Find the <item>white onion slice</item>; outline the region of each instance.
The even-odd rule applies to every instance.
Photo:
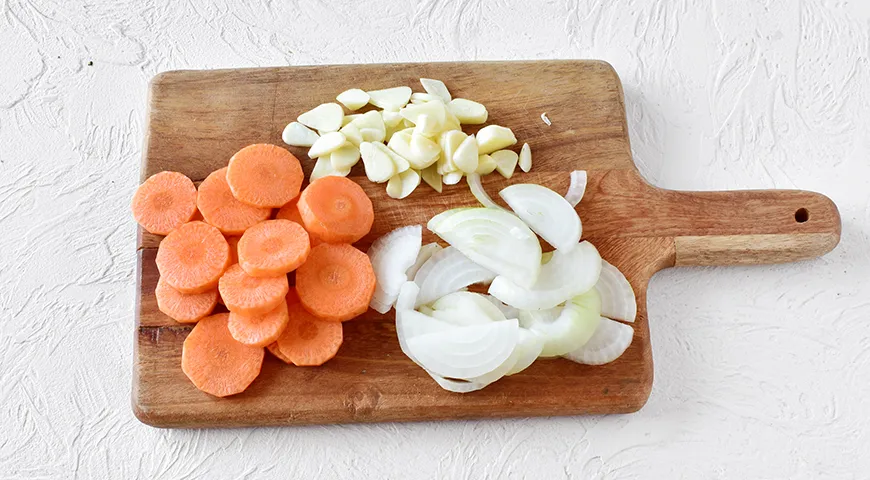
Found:
[[[601,315],[608,318],[632,323],[636,320],[637,306],[635,294],[630,284],[624,275],[614,266],[602,259],[602,267],[599,279],[595,286],[601,298]]]
[[[537,184],[515,184],[501,190],[499,194],[511,208],[530,228],[558,250],[568,251],[577,245],[581,236],[582,228],[580,219],[573,207],[565,198],[552,190]],[[469,184],[471,179],[469,175]]]
[[[541,336],[543,341],[540,357],[554,357],[563,355],[578,349],[587,343],[594,333],[598,325],[600,316],[600,300],[596,291],[593,289],[585,294],[575,297],[566,303],[565,307],[545,310],[522,310],[519,317],[521,326],[529,329]]]
[[[403,284],[408,280],[406,272],[416,261],[421,247],[422,239],[422,226],[415,225],[396,229],[384,235],[373,242],[367,253],[370,259],[376,278],[376,288],[372,298],[371,307],[382,314],[386,313],[395,301]]]
[[[564,355],[564,358],[583,364],[592,365],[602,365],[613,361],[620,357],[631,344],[634,332],[631,326],[601,316],[599,325],[591,339],[581,348]]]
[[[433,311],[432,316],[453,324],[463,326],[479,323],[483,323],[506,320],[505,315],[492,303],[485,299],[483,295],[471,292],[461,291],[442,296],[432,304]]]
[[[586,171],[580,170],[571,171],[570,178],[570,182],[569,187],[564,197],[572,207],[575,207],[581,200],[585,193],[588,180],[588,177]]]
[[[426,225],[429,229],[460,251],[471,260],[485,268],[507,278],[512,282],[525,287],[531,287],[536,281],[541,268],[541,247],[537,238],[524,222],[514,215],[504,210],[489,208],[466,208],[449,210],[433,217]]]
[[[482,297],[497,307],[502,313],[506,318],[518,318],[519,314],[519,309],[505,304],[496,298],[491,295],[486,294],[482,295]]]
[[[407,347],[419,364],[427,370],[446,378],[469,379],[482,376],[494,371],[510,357],[514,350],[518,337],[518,321],[514,319],[509,321],[494,322],[455,328],[447,331],[422,335],[407,339]]]
[[[514,353],[516,360],[513,367],[507,371],[506,376],[513,375],[522,371],[529,367],[539,356],[544,346],[543,337],[531,330],[524,328],[520,328],[518,332],[518,341]]]
[[[414,282],[421,288],[416,300],[416,306],[427,304],[460,289],[476,283],[489,283],[496,275],[483,267],[476,264],[455,248],[448,247],[434,253],[419,269],[414,278]]]
[[[601,258],[597,250],[591,243],[584,241],[567,253],[556,249],[551,260],[541,267],[539,279],[532,288],[526,288],[501,275],[497,276],[490,285],[488,293],[505,303],[520,309],[531,310],[538,310],[552,308],[568,300],[593,288],[599,279],[601,268]]]
[[[439,244],[432,242],[421,247],[416,260],[414,264],[405,272],[408,279],[414,279],[415,276],[424,263],[436,252],[442,250],[442,248]]]
[[[467,182],[470,188],[472,195],[484,206],[488,208],[505,209],[494,202],[490,196],[488,195],[483,187],[480,174],[476,173],[467,174]]]
[[[445,390],[455,393],[469,393],[480,390],[489,385],[489,383],[473,382],[461,380],[447,379],[430,372],[427,372],[435,382]]]

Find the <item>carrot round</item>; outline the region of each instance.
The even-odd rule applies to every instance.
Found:
[[[358,241],[371,230],[374,218],[372,202],[359,185],[345,177],[329,176],[315,180],[301,193],[297,206],[307,231],[312,233],[325,242],[332,243],[352,243]]]
[[[342,323],[321,320],[310,313],[300,304],[289,305],[289,323],[277,341],[278,348],[283,356],[297,366],[318,366],[333,358],[338,351],[343,341]]]
[[[191,220],[196,213],[197,190],[192,181],[186,176],[178,172],[164,171],[151,176],[139,186],[133,197],[131,207],[135,220],[148,232],[159,235],[166,235],[176,228]]]
[[[289,321],[287,303],[282,300],[277,307],[263,315],[246,316],[231,312],[229,318],[228,328],[233,338],[242,343],[248,345],[264,347],[276,341]]]
[[[238,257],[241,268],[249,275],[256,277],[266,277],[283,275],[296,269],[306,261],[310,250],[310,244],[307,233],[301,225],[288,220],[277,219],[262,222],[249,228],[242,236],[238,244]]]
[[[292,153],[278,146],[269,144],[254,144],[246,147],[237,152],[230,160],[227,172],[227,180],[234,196],[243,203],[258,207],[281,207],[299,194],[303,178],[303,172],[299,161]]]
[[[277,341],[270,344],[266,347],[269,351],[271,353],[277,358],[288,364],[292,364],[289,358],[288,358],[281,352],[279,347]]]
[[[211,224],[227,235],[240,235],[248,228],[270,217],[271,209],[252,206],[241,202],[234,197],[227,182],[227,166],[211,173],[200,185],[197,197],[197,207],[207,223]]]
[[[184,224],[172,231],[160,243],[156,257],[156,264],[161,277],[169,286],[184,294],[202,293],[212,289],[217,285],[229,262],[229,245],[217,228],[203,222],[195,221]]]
[[[182,360],[182,369],[186,375],[199,390],[218,397],[233,395],[244,391],[260,373],[264,354],[264,348],[245,345],[235,340],[231,335],[228,328],[229,314],[223,313],[206,317],[198,322],[183,343]]]
[[[297,207],[298,197],[296,199],[292,200],[279,209],[276,215],[276,219],[280,219],[289,220],[298,224],[304,228],[304,223]],[[316,235],[307,231],[309,238],[311,248],[323,243]]]
[[[216,288],[197,294],[184,294],[169,286],[162,277],[158,281],[155,292],[158,309],[163,313],[180,323],[193,323],[211,314],[217,304],[218,296]]]
[[[219,292],[226,307],[232,312],[247,316],[254,316],[268,313],[284,301],[289,289],[288,277],[284,274],[274,277],[253,277],[246,274],[238,264],[234,264],[219,278]]]
[[[321,244],[311,250],[307,261],[296,272],[296,290],[303,305],[313,314],[322,319],[335,322],[349,320],[363,313],[367,310],[376,286],[376,278],[368,256],[350,245],[344,244]]]

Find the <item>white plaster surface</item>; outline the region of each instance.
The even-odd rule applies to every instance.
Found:
[[[4,0],[0,10],[0,478],[164,479],[259,478],[826,479],[870,478],[870,138],[870,2],[863,0],[740,0],[510,1],[502,0],[329,2],[325,1],[142,0],[128,1]],[[215,68],[338,63],[545,58],[602,58],[613,64],[624,82],[634,153],[642,172],[658,186],[681,189],[794,188],[822,191],[837,202],[844,222],[841,246],[822,259],[781,266],[676,269],[660,273],[651,284],[649,305],[656,378],[649,404],[634,415],[481,421],[196,431],[157,430],[138,423],[129,406],[133,328],[135,235],[127,204],[137,184],[147,81],[158,72],[181,68]]]

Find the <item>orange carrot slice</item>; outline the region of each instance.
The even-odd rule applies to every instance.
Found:
[[[203,222],[195,221],[185,224],[175,229],[161,241],[156,257],[156,264],[162,279],[170,286],[181,293],[188,294],[202,293],[214,288],[227,267],[229,259],[229,248],[228,244],[217,228]]]
[[[297,198],[286,204],[277,212],[276,219],[280,219],[289,220],[298,224],[304,228],[304,223],[297,207],[298,196]],[[310,232],[308,232],[311,247],[314,247],[323,242],[315,235]]]
[[[325,242],[334,243],[352,243],[358,241],[371,230],[374,218],[372,202],[358,184],[344,177],[328,176],[316,180],[303,191],[297,205],[307,231],[312,233]]]
[[[376,286],[376,278],[368,256],[350,245],[344,244],[321,244],[311,250],[307,261],[296,272],[296,290],[303,305],[313,314],[322,319],[332,321],[344,321],[349,320],[363,313],[367,310]]]
[[[237,152],[230,160],[227,172],[227,180],[235,198],[246,204],[258,207],[281,207],[298,195],[304,177],[299,160],[290,152],[278,146],[269,144],[254,144],[246,147]]]
[[[269,218],[271,214],[271,209],[252,206],[238,201],[233,195],[227,182],[227,166],[211,173],[200,185],[197,200],[197,206],[206,222],[216,227],[226,235],[241,235],[247,228]]]
[[[227,308],[232,312],[247,316],[254,316],[268,313],[284,301],[289,289],[289,285],[286,275],[281,275],[274,277],[253,277],[246,274],[238,264],[234,264],[220,277],[219,286],[219,292]]]
[[[189,221],[193,218],[196,212],[197,190],[192,181],[186,176],[178,172],[164,171],[153,175],[140,185],[134,194],[131,207],[135,220],[148,232],[159,235],[166,235],[176,228]]]
[[[310,244],[307,233],[301,225],[288,220],[278,219],[262,222],[248,229],[242,236],[238,245],[239,264],[247,274],[256,277],[267,277],[283,275],[294,270],[304,263],[310,251]]]
[[[289,305],[289,323],[277,341],[278,348],[283,356],[297,366],[316,366],[321,365],[335,356],[343,341],[342,323],[321,320],[310,313],[300,304]]]
[[[230,249],[230,265],[238,263],[238,244],[241,237],[239,236],[225,236]]]
[[[186,375],[199,390],[218,397],[233,395],[244,391],[260,373],[264,354],[264,348],[245,345],[235,340],[231,335],[228,328],[229,314],[224,313],[210,316],[199,321],[184,341],[182,355],[182,369]]]
[[[278,345],[277,341],[270,344],[266,347],[269,351],[271,353],[277,358],[288,364],[292,364],[289,358],[283,355]]]
[[[233,338],[244,344],[249,345],[264,347],[276,341],[285,328],[289,319],[288,314],[287,303],[283,301],[271,311],[262,315],[246,316],[231,312],[229,318],[228,328]]]
[[[163,313],[180,323],[193,323],[211,314],[216,305],[218,297],[217,289],[215,288],[199,294],[183,294],[168,285],[161,276],[157,283],[155,293],[158,309]]]

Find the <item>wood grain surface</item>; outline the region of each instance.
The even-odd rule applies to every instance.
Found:
[[[289,367],[268,355],[260,376],[243,394],[221,400],[196,390],[180,370],[181,345],[191,327],[179,324],[158,311],[153,293],[158,277],[154,259],[160,238],[143,232],[139,238],[139,293],[136,322],[132,405],[136,416],[147,424],[164,427],[201,427],[428,420],[468,418],[634,412],[643,406],[652,390],[653,370],[646,304],[647,284],[654,273],[669,266],[774,263],[814,257],[832,250],[839,241],[840,219],[836,206],[824,195],[801,191],[677,192],[652,187],[640,176],[631,158],[621,83],[609,64],[596,61],[532,61],[288,67],[238,70],[168,72],[155,77],[151,86],[142,178],[163,170],[181,171],[197,181],[226,164],[231,155],[247,144],[263,142],[279,144],[282,128],[301,113],[354,86],[368,90],[407,84],[420,92],[418,77],[442,78],[454,95],[484,102],[490,113],[489,122],[511,127],[521,143],[529,142],[535,162],[531,174],[517,173],[510,181],[493,174],[483,180],[491,195],[510,183],[540,183],[561,192],[568,188],[568,172],[582,168],[590,174],[586,195],[578,208],[586,238],[598,247],[603,257],[623,270],[637,294],[638,312],[633,343],[621,358],[605,366],[583,366],[564,360],[539,360],[524,372],[499,381],[481,391],[463,395],[444,391],[399,351],[392,314],[380,315],[371,310],[360,319],[345,323],[345,341],[336,358],[320,368]],[[372,232],[356,245],[364,251],[376,237],[402,225],[421,224],[445,208],[476,204],[465,183],[447,187],[440,195],[423,185],[403,201],[387,198],[383,187],[366,180],[361,163],[350,174],[373,199],[376,217]],[[313,166],[302,149],[290,148],[302,161],[307,176]],[[539,117],[545,111],[553,125],[547,126]],[[424,242],[436,240],[426,231]]]

